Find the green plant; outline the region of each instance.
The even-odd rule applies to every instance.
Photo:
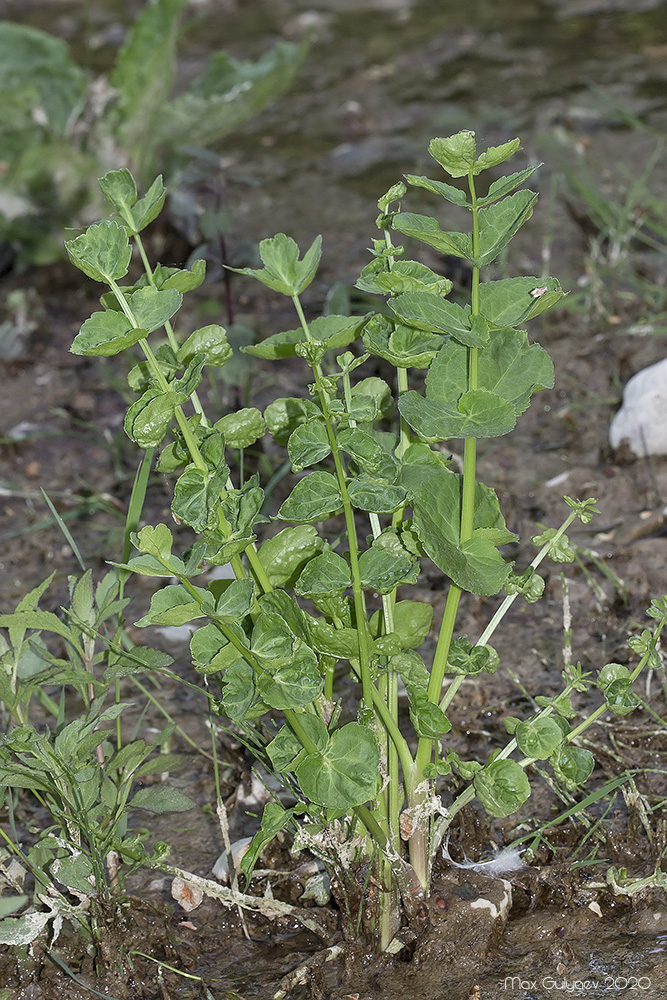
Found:
[[[29,944],[50,921],[66,918],[103,950],[104,932],[124,897],[125,876],[153,855],[143,847],[148,831],[129,828],[130,811],[140,809],[157,813],[190,809],[195,804],[178,790],[161,783],[137,789],[136,782],[175,769],[183,758],[166,750],[174,725],[168,725],[151,745],[137,738],[122,742],[119,718],[129,703],[118,700],[117,679],[169,666],[172,657],[154,650],[125,648],[103,634],[109,624],[117,628],[118,617],[128,602],[121,594],[122,585],[117,572],[108,572],[95,587],[89,570],[80,579],[70,578],[70,600],[62,618],[38,607],[53,577],[25,596],[13,613],[0,615],[0,625],[7,630],[7,640],[0,634],[0,704],[7,731],[0,739],[0,784],[3,802],[12,817],[14,790],[29,789],[47,811],[53,824],[38,830],[25,848],[13,822],[13,838],[1,831],[5,844],[2,857],[15,859],[15,871],[2,867],[4,883],[23,892],[28,872],[33,878],[33,904],[19,916],[7,915],[0,922],[0,943],[16,946]],[[67,721],[65,695],[67,689],[76,694],[84,707],[72,721]],[[53,724],[36,726],[31,720],[33,697]],[[56,655],[50,647],[54,638],[63,646],[63,655]],[[66,893],[76,896],[80,905],[73,905]],[[53,688],[61,690],[60,700],[54,700]]]
[[[265,107],[291,84],[303,58],[305,48],[281,42],[256,62],[238,62],[222,51],[213,54],[204,70],[183,93],[172,94],[176,73],[176,49],[185,0],[156,0],[147,4],[131,26],[106,85],[90,84],[86,72],[69,58],[65,42],[37,29],[7,21],[0,22],[0,137],[3,163],[0,173],[0,236],[14,245],[23,259],[38,264],[54,261],[62,252],[61,231],[75,216],[93,218],[99,213],[98,190],[92,179],[116,162],[127,162],[141,179],[154,174],[158,161],[172,180],[184,161],[183,147],[210,147]]]
[[[446,712],[464,678],[497,670],[499,658],[488,642],[517,595],[537,601],[544,585],[536,570],[546,556],[561,562],[575,557],[564,533],[576,517],[588,524],[596,502],[566,498],[570,511],[559,529],[547,529],[533,540],[540,551],[524,573],[514,575],[498,547],[512,541],[493,490],[476,479],[476,441],[510,433],[534,392],[554,383],[549,355],[518,328],[563,298],[556,280],[522,277],[481,282],[480,271],[489,266],[531,215],[537,194],[522,189],[534,166],[497,179],[482,194],[478,177],[519,151],[519,139],[478,154],[473,132],[432,140],[429,152],[455,184],[408,174],[408,184],[433,192],[469,214],[470,232],[447,232],[431,217],[391,210],[408,189],[400,182],[379,200],[378,238],[358,284],[363,291],[387,295],[389,311],[360,317],[325,315],[308,322],[300,298],[317,271],[321,250],[319,237],[302,257],[295,242],[283,233],[260,244],[263,268],[242,270],[293,301],[299,325],[244,350],[262,359],[302,358],[312,374],[308,396],[275,399],[263,412],[251,406],[210,421],[196,392],[205,365],[223,366],[231,355],[223,327],[206,325],[180,343],[171,325],[184,293],[204,277],[201,261],[189,271],[149,265],[139,233],[161,201],[154,188],[141,200],[128,170],[113,171],[102,178],[102,190],[117,213],[66,244],[72,263],[109,289],[72,344],[74,354],[113,355],[136,345],[144,355],[128,377],[139,397],[126,413],[125,431],[142,448],[156,448],[173,432],[158,461],[162,472],[178,472],[171,509],[176,520],[193,529],[192,544],[178,555],[168,525],[145,526],[131,536],[137,553],[119,568],[170,582],[156,591],[139,625],[199,623],[190,643],[194,666],[206,679],[215,709],[232,721],[258,757],[297,795],[296,807],[269,802],[241,869],[249,876],[263,846],[287,825],[298,825],[300,840],[336,870],[350,931],[363,928],[385,949],[429,886],[433,857],[453,817],[475,797],[492,817],[515,813],[531,793],[526,771],[533,762],[549,760],[555,779],[573,791],[590,776],[595,760],[575,741],[604,712],[625,713],[637,705],[630,687],[638,674],[654,657],[667,606],[663,600],[650,611],[659,622],[632,645],[640,658],[635,670],[608,663],[596,679],[604,702],[577,724],[570,698],[596,684],[578,665],[567,664],[558,696],[537,698],[538,711],[530,718],[505,720],[511,738],[485,761],[463,760],[442,741],[451,727]],[[298,480],[265,531],[258,474],[233,484],[227,460],[258,442],[267,431],[286,450]],[[469,261],[473,276],[470,302],[463,307],[447,300],[451,284],[393,244],[393,231]],[[433,606],[396,595],[416,581],[427,556],[449,581],[444,614],[430,667],[418,651],[431,631]],[[505,598],[477,641],[454,635],[461,594],[495,595],[505,590]],[[395,388],[376,375],[358,376],[372,355],[395,368]],[[440,442],[464,439],[463,473],[452,472]],[[353,680],[361,686],[355,717],[346,716],[338,696]],[[133,240],[137,243],[146,272],[131,285],[120,285],[129,269]],[[408,692],[412,732],[405,734],[399,724],[399,678]],[[206,566],[229,564],[235,579],[200,583]],[[449,775],[454,797],[445,809],[435,785]],[[428,370],[423,393],[409,386],[408,370]],[[148,343],[163,325],[168,339]]]

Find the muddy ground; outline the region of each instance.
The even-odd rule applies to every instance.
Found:
[[[544,258],[571,294],[568,304],[529,329],[555,360],[556,388],[538,395],[510,438],[480,443],[479,477],[497,489],[508,525],[522,540],[506,554],[523,568],[535,554],[528,541],[539,523],[557,527],[567,512],[561,496],[597,497],[600,514],[590,525],[572,531],[583,565],[547,566],[545,598],[535,606],[517,601],[494,640],[503,664],[496,675],[464,684],[451,714],[455,749],[482,758],[504,739],[503,716],[530,712],[530,697],[558,693],[563,662],[562,569],[566,575],[573,622],[572,653],[587,671],[611,661],[633,664],[626,637],[647,627],[646,607],[667,590],[667,460],[611,453],[607,430],[629,376],[666,355],[663,337],[635,332],[653,318],[646,302],[665,299],[665,252],[633,240],[613,266],[590,255],[600,230],[563,176],[554,140],[564,132],[599,169],[606,198],[622,200],[629,176],[650,159],[665,118],[662,30],[667,24],[663,3],[557,2],[519,5],[472,3],[467,17],[450,11],[447,26],[428,3],[366,3],[355,32],[349,32],[351,3],[331,3],[259,5],[256,21],[242,3],[227,5],[229,43],[239,54],[256,55],[267,37],[314,29],[313,55],[295,92],[241,132],[224,150],[222,194],[230,213],[224,241],[230,263],[246,263],[257,240],[282,229],[304,242],[324,233],[323,267],[306,295],[314,316],[337,281],[350,286],[364,263],[376,213],[373,200],[405,170],[428,172],[424,150],[429,136],[474,126],[491,144],[521,133],[525,160],[545,159],[537,184],[543,203],[503,264],[510,274],[541,274]],[[586,792],[632,770],[638,795],[617,792],[548,831],[530,864],[510,876],[513,904],[504,936],[488,939],[462,902],[486,890],[440,861],[429,926],[408,960],[377,964],[355,952],[313,973],[292,995],[386,1000],[402,996],[528,1000],[560,996],[667,995],[667,897],[661,888],[620,896],[600,885],[612,864],[639,878],[651,875],[667,848],[665,686],[660,672],[640,692],[654,712],[603,719],[585,738],[598,763]],[[9,611],[29,588],[55,569],[56,578],[45,607],[56,610],[78,565],[39,492],[44,487],[66,521],[88,566],[100,575],[106,559],[117,559],[137,455],[122,431],[124,362],[72,357],[68,344],[95,303],[95,286],[64,265],[2,278],[0,295],[28,288],[33,329],[23,335],[19,357],[3,364],[0,403],[0,607]],[[248,916],[248,940],[236,915],[210,899],[189,915],[171,898],[170,880],[147,871],[132,878],[134,896],[116,939],[204,980],[213,997],[272,997],[282,977],[318,951],[323,943],[295,923]],[[174,743],[190,763],[171,780],[195,799],[200,809],[151,824],[151,838],[170,843],[172,863],[206,876],[223,847],[215,816],[212,766],[179,738]],[[453,860],[484,858],[556,817],[566,808],[546,781],[533,775],[533,794],[519,814],[493,823],[473,804],[453,828],[449,849]],[[203,998],[203,985],[166,971],[160,985],[155,965],[141,958],[105,984],[76,943],[64,936],[55,949],[83,982],[117,998]],[[91,995],[38,952],[19,969],[8,954],[0,955],[0,981],[11,1000],[78,1000]],[[220,381],[209,387],[207,408],[214,414],[246,397],[260,407],[304,382],[298,363],[239,369],[236,387]],[[218,733],[223,785],[234,840],[253,831],[251,761],[230,735]],[[261,336],[295,325],[278,297],[234,276],[230,296],[236,318]],[[201,749],[209,749],[204,699],[178,684],[161,683],[160,701]],[[266,867],[293,873],[269,877],[276,897],[297,903],[308,859],[275,849],[265,859]],[[183,325],[226,320],[225,289],[215,278],[191,298]],[[182,262],[191,248],[169,221],[151,233],[152,252],[167,264]],[[460,633],[478,636],[495,608],[494,600],[469,597],[461,603]],[[151,480],[144,518],[149,523],[169,519],[170,484],[157,474]],[[183,638],[162,635],[149,638],[175,656],[179,674],[195,681]],[[437,622],[447,593],[436,574],[423,577],[417,596],[432,601]],[[659,204],[667,189],[667,172],[660,161],[647,185],[644,207]],[[587,87],[592,81],[641,119],[632,127]],[[61,32],[76,42],[81,30],[67,3],[56,4]],[[150,580],[132,584],[139,615],[150,597]],[[205,42],[195,32],[184,71],[195,65]],[[428,265],[446,272],[451,264],[414,247]],[[434,210],[417,192],[410,204],[414,211]],[[277,458],[269,448],[256,460],[273,469]],[[27,824],[35,814],[26,798],[20,818]],[[583,718],[594,697],[577,704]],[[159,726],[158,716],[148,713],[145,726]]]

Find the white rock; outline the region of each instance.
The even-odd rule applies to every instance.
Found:
[[[252,838],[248,837],[237,840],[231,846],[231,852],[234,869],[238,872],[240,869],[240,863],[243,857],[249,848]],[[212,873],[222,882],[227,883],[229,879],[229,859],[226,851],[220,855],[212,869]]]
[[[631,449],[638,457],[667,454],[667,358],[639,372],[630,379],[624,388],[623,405],[612,421],[609,434],[610,445],[617,449],[623,439],[627,439]]]

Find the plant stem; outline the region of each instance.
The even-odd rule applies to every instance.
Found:
[[[363,700],[368,708],[372,707],[375,688],[371,674],[367,620],[364,593],[361,583],[357,534],[353,508],[348,493],[345,473],[330,413],[328,393],[323,383],[323,373],[320,365],[316,363],[312,367],[315,377],[315,383],[334,463],[337,481],[341,495],[348,539],[353,596],[358,639],[360,672]],[[308,342],[315,343],[309,329],[298,295],[293,295],[292,299],[303,330]]]

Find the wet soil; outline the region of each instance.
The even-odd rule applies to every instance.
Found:
[[[572,614],[572,656],[586,670],[632,659],[626,636],[645,627],[648,602],[667,591],[667,461],[611,453],[606,434],[625,380],[665,355],[664,340],[627,332],[648,321],[646,301],[664,296],[664,252],[632,245],[613,270],[591,263],[594,220],[563,180],[559,136],[599,166],[601,188],[611,200],[649,160],[667,112],[663,57],[667,10],[660,0],[550,0],[435,4],[421,0],[229,0],[201,5],[183,52],[182,75],[195,73],[207,48],[223,44],[239,57],[258,56],[274,38],[312,35],[311,52],[295,90],[224,144],[217,194],[230,209],[225,239],[229,261],[246,264],[257,240],[283,229],[302,243],[324,233],[323,266],[306,299],[314,315],[338,281],[350,286],[366,260],[376,212],[374,199],[404,171],[428,172],[426,144],[430,136],[473,127],[490,145],[521,134],[525,160],[544,159],[538,182],[543,202],[505,263],[510,273],[541,274],[544,261],[572,292],[570,304],[530,329],[555,360],[556,389],[540,394],[511,437],[480,444],[479,477],[498,489],[506,521],[522,540],[506,553],[521,567],[530,562],[536,523],[557,526],[566,514],[561,495],[598,497],[599,518],[570,534],[581,547],[580,564],[564,566]],[[419,938],[392,964],[348,949],[347,959],[313,967],[293,995],[389,1000],[399,997],[543,1000],[557,996],[667,996],[667,897],[661,888],[616,896],[603,882],[611,864],[639,878],[650,875],[665,853],[666,699],[662,676],[652,677],[643,694],[654,712],[602,720],[587,737],[598,762],[587,792],[630,770],[638,795],[616,792],[549,830],[529,866],[494,879],[440,862]],[[18,357],[3,365],[0,404],[0,606],[10,610],[27,590],[55,569],[50,608],[56,610],[78,565],[39,492],[45,488],[96,574],[117,555],[137,457],[122,431],[124,367],[117,359],[83,359],[67,354],[70,341],[93,306],[96,289],[65,266],[2,278],[0,292],[32,288],[35,329],[24,337]],[[212,997],[272,997],[283,976],[321,950],[323,942],[294,922],[247,915],[247,939],[237,914],[210,900],[188,915],[171,896],[171,879],[144,871],[131,879],[132,902],[109,933],[112,945],[132,948],[204,980]],[[559,692],[564,646],[561,566],[549,567],[544,600],[533,606],[517,601],[494,641],[505,670],[464,684],[452,712],[451,746],[471,759],[504,742],[503,716],[530,711],[531,697]],[[116,998],[200,998],[204,985],[164,970],[139,955],[106,975],[65,931],[54,950],[78,976],[80,986],[37,950],[17,968],[11,955],[0,953],[0,997],[7,1000],[81,1000],[92,986]],[[215,816],[212,765],[178,737],[189,764],[171,782],[194,798],[200,810],[151,822],[151,839],[170,843],[172,863],[207,877],[223,846]],[[69,0],[20,6],[7,0],[4,14],[60,33],[103,70],[137,3],[89,5],[86,20]],[[479,860],[557,816],[567,808],[547,781],[533,775],[533,795],[518,815],[492,823],[474,805],[463,812],[448,845],[454,861]],[[218,733],[223,796],[229,807],[232,840],[253,832],[258,805],[247,756],[231,736]],[[298,365],[253,367],[250,385],[217,384],[210,389],[211,413],[246,394],[260,407],[303,381]],[[235,277],[231,297],[236,315],[262,335],[295,325],[283,302]],[[159,700],[200,748],[211,745],[201,699],[190,689],[164,682]],[[280,847],[262,861],[277,872],[268,879],[277,898],[296,903],[302,887],[296,860]],[[196,294],[186,322],[224,321],[224,288],[214,281]],[[468,596],[461,605],[459,630],[478,636],[496,607],[492,600]],[[179,263],[190,249],[173,228],[152,233],[152,249],[167,263]],[[150,482],[146,521],[169,519],[170,485],[156,474]],[[183,677],[194,680],[183,637],[165,633],[150,640],[171,652]],[[501,905],[511,884],[504,932],[482,920],[475,899]],[[443,581],[434,574],[413,595],[433,602],[436,622],[444,607]],[[667,171],[660,161],[649,182],[650,198],[667,196]],[[139,612],[149,602],[150,580],[131,584]],[[430,212],[434,206],[414,192],[410,208]],[[430,266],[445,270],[449,263],[414,248]],[[27,799],[18,818],[27,824],[35,815]],[[148,733],[161,723],[151,711],[142,722]],[[266,892],[265,876],[254,883],[253,892]],[[269,448],[264,461],[269,469],[278,459]]]

